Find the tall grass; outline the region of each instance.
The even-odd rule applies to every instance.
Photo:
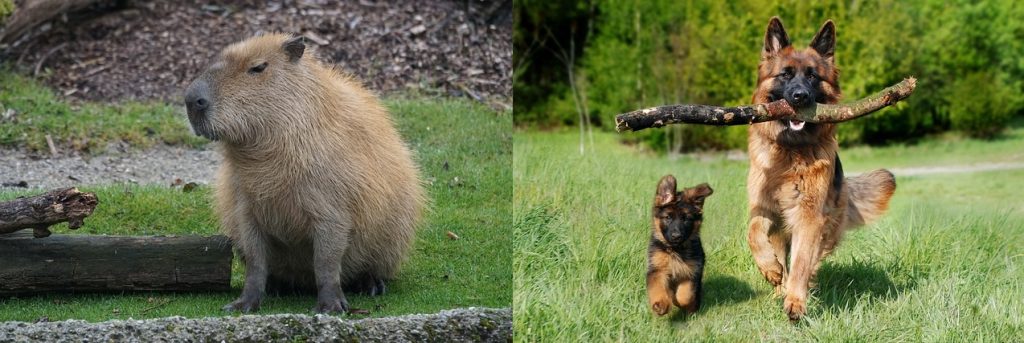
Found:
[[[1012,170],[962,174],[897,177],[898,188],[888,213],[880,222],[849,233],[834,255],[822,265],[806,318],[798,324],[790,324],[783,313],[781,303],[757,271],[746,242],[745,160],[730,160],[718,155],[669,157],[657,156],[617,143],[613,134],[596,134],[594,153],[582,156],[574,150],[575,135],[568,133],[517,132],[514,138],[514,327],[517,341],[812,341],[1011,341],[1024,336],[1024,201],[1016,191],[1024,182],[1024,170]],[[698,314],[688,318],[676,312],[666,318],[655,317],[648,308],[645,290],[646,250],[650,227],[649,211],[658,178],[673,173],[686,186],[708,181],[716,192],[707,199],[702,235],[707,256],[704,306]],[[1008,141],[989,143],[967,141],[962,149],[942,144],[867,149],[860,148],[843,162],[861,171],[884,167],[898,156],[943,156],[940,162],[966,158],[991,145],[1003,153],[998,159],[1024,161],[1015,148],[1024,145],[1020,136],[1011,136]]]

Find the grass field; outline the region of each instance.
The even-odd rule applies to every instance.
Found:
[[[373,298],[348,293],[350,307],[369,310],[372,317],[412,313],[432,313],[444,309],[469,306],[508,307],[511,303],[511,170],[511,114],[492,110],[466,101],[394,98],[385,101],[395,116],[402,134],[415,151],[433,203],[424,224],[418,232],[413,252],[396,281],[389,283],[387,295]],[[33,321],[46,316],[49,320],[78,319],[92,321],[173,316],[199,317],[228,315],[219,309],[239,295],[243,271],[236,261],[233,276],[233,291],[225,293],[161,293],[61,294],[0,298],[0,320]],[[150,235],[216,234],[217,225],[210,208],[210,189],[206,186],[189,193],[163,186],[98,185],[80,189],[97,192],[101,202],[96,211],[75,234]],[[308,313],[315,304],[315,296],[267,297],[259,313]],[[168,135],[189,134],[182,113],[165,128]],[[104,112],[83,120],[95,122],[118,117],[117,113]],[[0,201],[25,193],[0,192]],[[461,239],[451,241],[446,235],[447,230],[456,233]],[[53,229],[58,234],[69,233],[64,224]]]
[[[550,132],[518,131],[514,137],[514,328],[516,341],[631,341],[635,342],[710,341],[1019,341],[1024,333],[1024,199],[1018,194],[1024,183],[1024,170],[897,177],[898,187],[888,213],[880,222],[849,233],[834,255],[824,262],[804,320],[794,326],[784,317],[781,303],[755,268],[746,241],[746,160],[731,160],[722,155],[656,156],[619,143],[613,133],[595,133],[595,146],[582,156],[578,152],[578,136],[574,131]],[[659,319],[648,309],[645,288],[646,250],[650,232],[650,208],[657,180],[665,174],[674,174],[685,187],[708,181],[715,191],[706,201],[702,237],[707,254],[704,306],[695,316],[687,317],[676,312]],[[992,161],[1024,163],[1024,129],[1016,126],[998,141],[978,141],[948,137],[911,146],[851,148],[841,153],[847,171],[866,171],[878,168]]]

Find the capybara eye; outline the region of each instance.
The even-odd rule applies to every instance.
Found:
[[[268,64],[267,62],[264,62],[260,64],[251,68],[250,68],[249,72],[250,74],[254,74],[263,72],[266,68]]]

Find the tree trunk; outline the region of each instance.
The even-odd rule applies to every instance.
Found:
[[[783,99],[771,103],[747,105],[734,107],[724,107],[705,105],[670,105],[639,110],[616,116],[616,131],[633,131],[679,123],[714,125],[741,125],[783,119],[793,119],[816,123],[836,123],[851,120],[869,114],[907,98],[911,95],[916,86],[916,79],[911,77],[868,97],[850,103],[840,104],[817,104],[808,108],[794,109]]]
[[[226,291],[230,289],[232,254],[230,242],[223,236],[203,237],[193,236],[179,237],[149,236],[141,237],[113,236],[78,236],[58,235],[44,239],[35,239],[26,234],[0,235],[0,295],[31,293],[80,291],[85,292],[114,291]]]
[[[36,239],[51,235],[48,226],[67,221],[70,229],[76,229],[82,226],[85,217],[90,216],[98,203],[98,199],[94,193],[82,193],[76,188],[65,188],[50,191],[44,194],[26,198],[20,198],[0,203],[0,234],[5,234],[24,229],[33,228]]]
[[[0,30],[0,43],[11,43],[32,28],[59,16],[64,13],[79,10],[99,1],[100,0],[26,0],[17,4],[17,8],[8,19],[2,30]]]

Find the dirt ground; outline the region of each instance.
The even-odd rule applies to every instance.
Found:
[[[2,57],[29,72],[41,75],[47,83],[69,98],[107,101],[159,99],[176,103],[187,85],[224,46],[262,31],[304,34],[318,49],[323,58],[358,76],[372,89],[380,93],[406,92],[472,98],[497,107],[511,108],[512,88],[511,1],[385,1],[381,0],[335,1],[314,0],[292,1],[135,1],[107,1],[41,26],[7,48]]]

